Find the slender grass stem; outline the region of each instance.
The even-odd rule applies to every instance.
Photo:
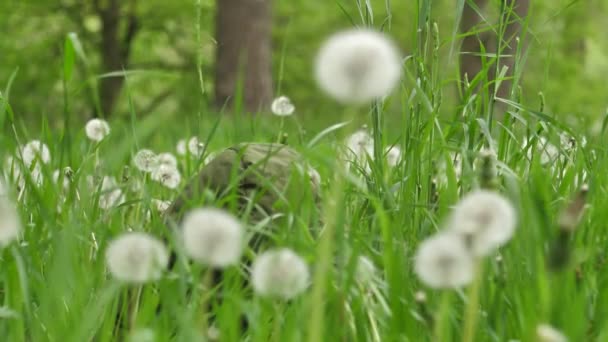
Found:
[[[446,290],[441,296],[439,308],[436,313],[433,324],[433,341],[438,342],[446,341],[445,337],[445,333],[449,328],[448,319],[450,314],[449,310],[451,299],[452,294],[450,291]]]
[[[482,283],[483,265],[481,259],[477,259],[475,267],[475,273],[473,282],[469,288],[467,304],[465,308],[463,338],[463,342],[472,342],[474,341],[479,312],[480,292]]]

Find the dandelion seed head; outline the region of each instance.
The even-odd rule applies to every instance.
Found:
[[[358,283],[365,285],[372,283],[376,279],[377,273],[376,267],[372,261],[368,257],[364,256],[358,256],[357,261],[355,272],[355,278]]]
[[[274,115],[281,116],[289,116],[293,114],[295,110],[295,107],[289,98],[285,96],[281,96],[275,99],[274,99],[271,105],[271,110]]]
[[[464,196],[460,202],[454,207],[452,212],[448,221],[448,228],[452,231],[463,236],[472,253],[478,256],[485,256],[506,243],[512,238],[516,227],[516,212],[511,202],[501,195],[495,192],[486,190],[476,190]]]
[[[178,164],[177,159],[173,154],[166,152],[165,153],[161,153],[157,155],[157,161],[159,166],[165,165],[177,168]]]
[[[176,189],[179,185],[181,181],[181,175],[178,169],[172,166],[168,165],[161,165],[155,169],[152,173],[152,179],[160,183],[166,187],[170,189]]]
[[[167,211],[171,205],[171,202],[169,201],[157,199],[152,199],[152,203],[153,205],[159,213],[163,213]]]
[[[303,259],[290,249],[284,248],[281,249],[269,250],[257,256],[252,266],[251,277],[253,287],[255,292],[260,295],[266,297],[273,297],[287,300],[295,297],[304,291],[309,286],[309,270],[307,265]]]
[[[390,167],[394,167],[398,165],[400,163],[402,154],[400,148],[396,146],[391,146],[386,148],[385,153],[386,151],[386,157],[387,163]]]
[[[103,209],[110,209],[124,202],[124,196],[122,191],[118,185],[115,178],[110,176],[103,176],[102,183],[100,188],[99,203],[99,207]]]
[[[134,164],[140,171],[147,172],[151,172],[155,170],[158,166],[158,158],[156,154],[152,151],[147,149],[143,149],[138,151],[135,156],[133,160]]]
[[[537,326],[536,331],[538,342],[567,342],[568,340],[566,336],[561,332],[550,325],[546,324],[541,324]]]
[[[414,296],[415,301],[419,303],[425,303],[427,300],[427,296],[425,292],[423,291],[417,291]]]
[[[316,59],[315,68],[315,76],[321,89],[339,101],[346,103],[362,103],[388,95],[398,83],[401,75],[401,60],[398,50],[391,40],[381,33],[375,31],[363,29],[354,29],[337,33],[332,36],[322,45]]]
[[[186,140],[184,139],[180,139],[177,144],[176,146],[176,150],[177,154],[183,156],[187,154],[187,147]]]
[[[466,285],[470,283],[473,277],[473,258],[469,253],[463,241],[458,235],[443,232],[429,238],[421,243],[418,248],[415,258],[415,272],[423,283],[432,288],[458,288]]]
[[[199,141],[198,137],[193,137],[189,139],[187,146],[188,146],[188,150],[190,154],[196,157],[200,157],[203,153],[205,149],[205,144]]]
[[[63,174],[62,186],[63,190],[68,190],[70,185],[70,180],[68,176],[65,171],[57,169],[53,171],[53,182],[57,185],[59,181]]]
[[[106,260],[107,266],[111,274],[117,279],[121,281],[133,283],[143,283],[159,279],[166,268],[168,264],[169,258],[168,252],[162,242],[148,234],[140,232],[130,232],[122,235],[110,242],[106,251]]]
[[[85,133],[89,139],[95,142],[99,142],[103,140],[107,136],[110,134],[110,127],[106,120],[95,118],[88,121],[85,126]]]
[[[361,129],[349,136],[346,141],[347,153],[347,161],[355,163],[359,165],[366,165],[368,158],[373,158],[373,145],[374,141],[370,134],[365,130]]]
[[[8,198],[7,194],[0,195],[0,248],[5,247],[13,241],[18,239],[21,233],[21,228],[22,228],[18,212],[13,203]],[[1,182],[0,183],[0,187],[4,187]]]
[[[188,255],[197,262],[217,268],[223,268],[238,263],[242,254],[243,246],[243,229],[239,220],[225,210],[214,208],[201,208],[193,210],[186,214],[182,223],[182,229],[184,248]]]
[[[30,167],[35,160],[40,162],[36,164],[44,163],[45,164],[49,163],[51,158],[49,149],[47,145],[43,143],[38,140],[32,140],[25,145],[21,147],[21,151],[16,154],[21,157],[25,166]]]

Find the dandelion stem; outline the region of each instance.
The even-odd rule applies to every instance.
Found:
[[[318,263],[316,268],[313,282],[310,321],[309,331],[310,333],[308,341],[313,342],[322,341],[323,339],[325,304],[326,301],[325,294],[333,258],[332,257],[336,227],[338,223],[340,206],[343,201],[343,189],[344,185],[343,177],[337,174],[332,184],[331,195],[327,200],[326,211],[326,225],[317,248],[317,256]]]
[[[274,323],[272,337],[272,341],[280,342],[281,340],[281,330],[282,320],[281,309],[279,303],[274,303]]]
[[[137,317],[139,309],[139,305],[142,291],[142,286],[138,286],[138,287],[132,300],[132,304],[130,310],[130,315],[129,324],[130,330],[133,330],[135,327]]]
[[[469,290],[467,304],[465,308],[465,316],[463,338],[463,342],[470,342],[474,341],[479,309],[480,293],[483,269],[482,268],[482,260],[478,259],[475,263],[475,273],[473,282]]]
[[[441,298],[439,309],[436,313],[433,323],[433,334],[434,338],[433,341],[439,342],[446,341],[444,333],[448,327],[446,324],[448,322],[449,310],[451,295],[451,291],[444,291]]]
[[[204,292],[201,297],[200,312],[200,317],[201,321],[200,323],[202,334],[205,338],[208,336],[208,332],[209,328],[208,319],[209,303],[208,301],[210,297],[210,288],[212,284],[213,269],[209,267],[205,271],[203,277],[202,283]]]

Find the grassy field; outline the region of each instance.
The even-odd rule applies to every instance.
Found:
[[[72,36],[66,37],[63,53],[63,112],[44,115],[32,126],[11,108],[11,86],[18,74],[5,80],[0,103],[0,157],[3,162],[13,157],[14,164],[3,164],[6,178],[2,200],[16,205],[22,229],[16,241],[10,241],[9,205],[4,207],[0,224],[0,334],[4,341],[200,341],[211,329],[219,331],[220,340],[283,341],[563,341],[557,337],[545,337],[548,324],[572,341],[608,341],[608,274],[606,270],[606,235],[608,178],[601,172],[607,164],[603,124],[593,131],[568,121],[565,114],[546,111],[554,99],[539,96],[536,104],[526,103],[516,83],[510,98],[495,98],[490,80],[478,77],[459,97],[453,94],[459,83],[442,68],[438,52],[458,40],[451,28],[439,31],[421,23],[414,47],[403,60],[400,84],[384,99],[357,106],[348,104],[316,121],[298,115],[299,111],[314,112],[315,103],[295,103],[295,114],[285,117],[236,113],[211,113],[205,108],[176,122],[159,113],[140,118],[132,105],[129,120],[110,120],[111,133],[98,143],[87,138],[83,121],[71,108],[85,85],[74,81],[79,52]],[[158,200],[172,201],[209,160],[207,156],[242,142],[273,142],[282,141],[302,154],[321,176],[319,203],[305,188],[303,178],[294,178],[295,188],[285,192],[282,215],[275,220],[256,221],[249,214],[238,214],[247,238],[262,230],[274,246],[287,247],[301,257],[311,272],[304,291],[287,300],[260,295],[249,282],[250,262],[226,267],[219,287],[209,288],[210,267],[189,261],[180,236],[157,206]],[[482,257],[473,257],[472,278],[460,286],[435,287],[421,280],[415,261],[422,242],[450,228],[449,218],[460,199],[481,187],[505,197],[515,210],[516,228],[512,238]],[[106,253],[111,242],[129,231],[144,232],[161,240],[168,249],[177,252],[177,264],[151,280],[140,284],[122,281],[110,273]],[[142,149],[176,154],[181,181],[173,190],[136,168],[134,157]],[[348,162],[343,159],[345,141],[363,125],[373,139],[367,159]],[[48,145],[50,159],[37,157],[28,166],[21,147],[36,139]],[[178,141],[197,136],[205,148],[203,154],[178,155]],[[198,205],[237,207],[236,196],[220,201],[200,191]],[[401,151],[396,163],[389,162],[385,152],[390,146]],[[246,248],[243,260],[256,260],[263,251]],[[241,330],[241,315],[248,318],[248,330]],[[517,57],[516,73],[525,61],[522,55]],[[114,186],[107,185],[103,177],[114,177]]]

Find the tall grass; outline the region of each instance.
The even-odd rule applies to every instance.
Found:
[[[0,250],[0,335],[7,341],[114,341],[127,335],[134,341],[165,340],[192,341],[201,339],[198,302],[211,294],[200,286],[199,271],[182,261],[158,281],[135,288],[119,283],[107,275],[103,253],[110,239],[127,230],[145,231],[166,240],[171,248],[178,250],[174,232],[152,207],[151,198],[173,199],[177,194],[148,181],[132,167],[131,156],[138,148],[147,147],[160,151],[173,150],[177,140],[198,133],[212,151],[243,141],[276,141],[278,126],[288,134],[287,143],[303,153],[322,174],[322,224],[314,219],[315,202],[311,196],[291,200],[282,222],[269,233],[276,245],[289,246],[305,257],[313,269],[311,289],[290,303],[257,298],[239,284],[248,277],[246,267],[228,269],[220,289],[223,301],[209,307],[223,340],[288,341],[416,341],[433,340],[502,341],[511,340],[534,341],[537,324],[550,323],[575,341],[608,340],[608,278],[606,268],[607,177],[601,172],[607,164],[605,151],[599,140],[581,144],[584,132],[561,121],[557,113],[547,113],[536,104],[521,103],[519,81],[527,52],[518,49],[511,99],[496,98],[493,81],[482,75],[471,78],[463,88],[453,75],[441,74],[442,56],[449,55],[449,63],[456,63],[459,35],[454,28],[435,25],[431,0],[417,1],[415,44],[404,60],[404,80],[398,91],[384,101],[370,105],[369,122],[376,143],[369,173],[362,176],[349,175],[339,164],[335,144],[357,127],[339,125],[318,137],[315,132],[304,132],[306,117],[279,123],[274,117],[240,115],[221,117],[199,113],[193,123],[165,122],[154,116],[140,118],[132,106],[131,123],[112,122],[113,133],[97,146],[87,141],[70,105],[85,85],[71,84],[71,75],[78,60],[72,37],[66,40],[64,69],[65,103],[62,132],[51,131],[46,124],[41,132],[32,132],[10,107],[10,87],[18,72],[6,81],[0,104],[2,161],[21,144],[36,137],[50,145],[53,161],[42,168],[46,181],[40,186],[27,177],[23,189],[12,188],[25,228],[21,241]],[[478,285],[472,289],[435,291],[424,287],[413,272],[413,256],[420,241],[437,231],[450,209],[463,194],[480,185],[479,158],[482,147],[495,148],[497,159],[497,189],[511,199],[518,211],[518,230],[513,240],[493,257],[482,262]],[[558,235],[557,221],[559,214],[583,183],[582,174],[587,174],[589,208],[575,234],[567,241],[573,257],[559,271],[549,268],[550,247]],[[105,212],[96,205],[99,194],[86,188],[86,176],[116,175],[128,199],[120,206]],[[389,31],[400,29],[391,24],[390,0],[381,8],[371,8],[369,2],[358,1],[358,13],[343,12],[353,22]],[[354,281],[358,255],[369,256],[379,270],[376,281],[364,285]],[[561,161],[543,165],[537,143],[542,136],[557,146]],[[74,171],[68,191],[50,181],[53,170],[70,166]],[[398,145],[404,153],[400,163],[392,168],[383,163],[384,147]],[[179,161],[185,178],[195,177],[202,162],[188,157]],[[462,88],[457,108],[445,108],[442,99],[451,87]],[[512,9],[503,5],[499,22],[492,27],[502,37],[506,20],[513,20]],[[495,68],[499,55],[483,54],[483,70]],[[559,140],[564,132],[576,140],[576,148],[568,149]],[[499,39],[498,52],[504,44],[522,44],[521,40]],[[249,318],[248,331],[241,331],[240,314]],[[349,108],[334,123],[350,121]],[[501,119],[495,111],[499,102],[507,112]],[[387,118],[401,116],[398,130]],[[129,190],[136,180],[144,185],[139,191]],[[116,326],[117,317],[130,317],[120,326]],[[415,300],[420,291],[426,293],[426,301]],[[201,77],[201,93],[193,92],[193,96],[205,96]],[[461,162],[454,164],[454,154],[459,154]],[[461,12],[465,1],[458,1],[457,8]]]

